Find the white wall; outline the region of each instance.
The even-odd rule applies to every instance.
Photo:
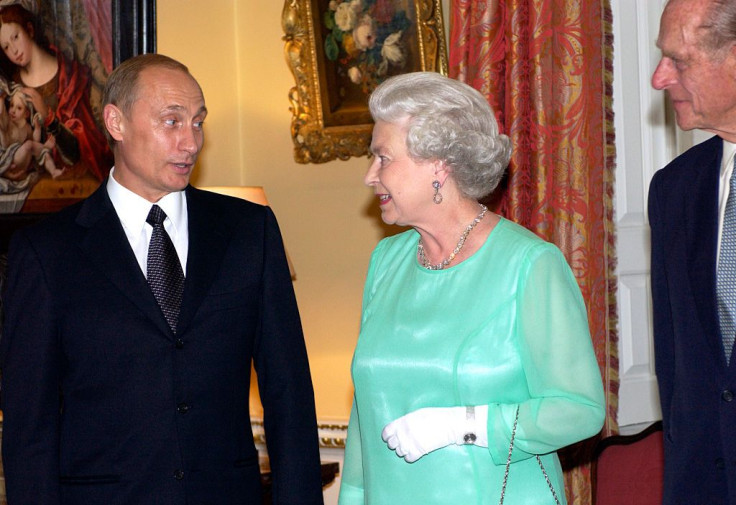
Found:
[[[615,204],[618,247],[619,367],[621,385],[619,393],[619,424],[623,426],[652,421],[660,418],[653,354],[649,273],[649,231],[646,213],[647,192],[651,175],[672,157],[673,134],[665,119],[665,104],[663,94],[650,88],[649,78],[658,61],[659,52],[654,45],[657,36],[659,19],[663,2],[659,0],[612,0],[614,36],[614,104],[617,158]]]

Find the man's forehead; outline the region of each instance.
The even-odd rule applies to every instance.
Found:
[[[188,109],[194,102],[201,109],[206,109],[204,97],[201,88],[193,77],[183,72],[174,70],[173,73],[150,73],[146,75],[142,74],[136,101],[142,100],[155,103],[156,107],[163,109]]]
[[[657,47],[664,50],[672,50],[677,49],[686,50],[699,44],[701,41],[707,28],[703,24],[703,14],[702,9],[694,6],[700,2],[693,2],[675,1],[668,4],[663,14],[658,37],[656,43]]]

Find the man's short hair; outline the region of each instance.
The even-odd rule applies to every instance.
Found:
[[[141,72],[148,68],[164,68],[183,72],[191,77],[189,70],[185,65],[174,59],[164,55],[155,53],[147,53],[129,58],[123,62],[109,75],[104,88],[102,100],[103,106],[110,104],[117,106],[127,118],[138,93],[138,83]],[[106,128],[105,134],[111,147],[115,144]]]
[[[717,53],[730,48],[732,44],[736,43],[736,0],[710,0],[710,5],[707,7],[704,21],[702,27],[704,30],[703,43],[706,49],[711,50]]]

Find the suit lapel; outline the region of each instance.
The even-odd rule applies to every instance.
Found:
[[[725,366],[725,358],[722,346],[717,312],[716,283],[718,232],[718,197],[722,144],[721,139],[717,137],[709,141],[714,143],[713,149],[706,149],[706,154],[696,161],[699,167],[696,188],[689,192],[692,197],[688,204],[686,229],[687,233],[689,277],[699,318],[707,336],[708,343]],[[702,292],[705,296],[697,296]]]
[[[211,207],[203,201],[203,192],[190,186],[186,189],[189,227],[189,246],[185,284],[177,332],[182,333],[186,330],[220,269],[224,254],[230,238],[230,233],[222,220],[222,216],[214,212]]]
[[[151,319],[167,338],[173,339],[173,335],[148,285],[131,248],[119,219],[106,192],[106,181],[103,181],[100,188],[84,202],[77,217],[77,224],[86,229],[80,241],[79,246],[95,267],[146,316]]]

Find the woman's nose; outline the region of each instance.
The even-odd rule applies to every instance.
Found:
[[[368,186],[374,185],[377,181],[377,175],[378,167],[380,162],[379,157],[375,155],[371,157],[371,161],[365,176],[364,179],[364,184]]]

